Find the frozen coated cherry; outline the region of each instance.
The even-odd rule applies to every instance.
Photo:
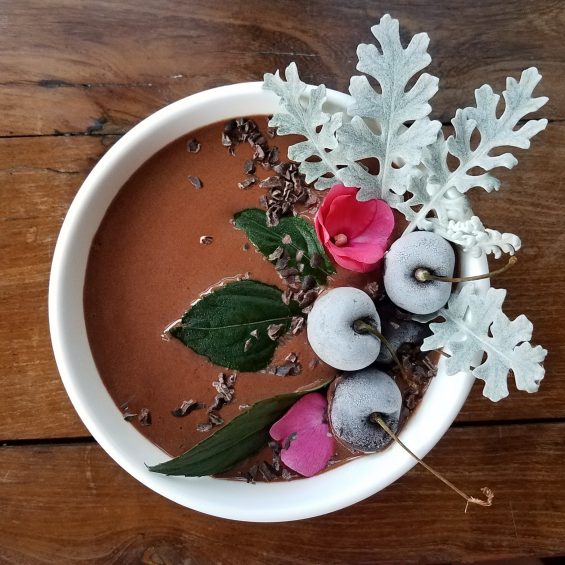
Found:
[[[397,432],[402,404],[402,398],[400,390],[392,378],[380,370],[373,368],[369,368],[359,371],[345,374],[337,380],[329,408],[330,423],[335,436],[345,444],[356,451],[373,452],[385,447],[391,440],[390,436],[377,424],[370,420],[370,415],[377,412],[393,432]]]
[[[398,348],[405,344],[421,345],[424,339],[432,334],[428,324],[424,324],[411,320],[403,320],[390,318],[383,322],[382,332],[384,337],[388,340],[394,351],[397,352]],[[394,360],[389,349],[382,346],[376,362],[386,364],[391,364]]]
[[[442,237],[432,232],[418,231],[408,234],[395,241],[386,255],[385,264],[384,284],[387,295],[394,304],[414,314],[427,314],[435,312],[445,305],[451,293],[452,284],[448,282],[431,280],[427,281],[419,281],[415,274],[418,269],[425,269],[434,275],[452,278],[455,264],[455,253],[450,244]]]
[[[307,319],[307,333],[309,342],[316,355],[327,364],[337,369],[347,371],[355,371],[366,367],[375,361],[380,351],[380,341],[371,335],[357,333],[353,328],[353,323],[357,320],[361,319],[371,324],[380,331],[381,323],[374,304],[368,295],[359,289],[351,287],[339,287],[322,294],[316,301]]]

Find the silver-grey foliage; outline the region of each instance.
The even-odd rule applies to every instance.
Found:
[[[547,97],[534,97],[533,92],[542,77],[534,66],[523,71],[519,80],[508,78],[503,94],[504,107],[500,108],[500,96],[487,84],[475,90],[475,106],[457,110],[452,121],[454,133],[446,139],[438,122],[429,120],[429,101],[437,91],[438,79],[422,71],[430,62],[427,34],[416,34],[405,49],[400,41],[398,21],[386,14],[371,30],[379,46],[359,44],[357,69],[377,82],[374,88],[366,76],[352,76],[349,90],[353,100],[346,112],[332,114],[324,110],[326,91],[324,86],[309,87],[300,80],[294,62],[286,70],[286,82],[277,74],[265,74],[265,86],[280,97],[283,111],[274,115],[270,123],[282,135],[293,133],[305,136],[306,141],[290,146],[289,157],[299,162],[307,181],[319,189],[326,189],[338,182],[359,188],[358,200],[383,199],[403,214],[409,223],[405,234],[417,229],[434,232],[473,255],[492,254],[497,258],[503,253],[513,254],[522,246],[519,236],[487,228],[472,210],[467,194],[471,188],[481,188],[487,192],[500,189],[500,181],[492,172],[499,167],[511,169],[518,163],[512,152],[502,152],[503,148],[529,149],[531,138],[547,126],[546,119],[524,119],[527,115],[540,109],[547,101]],[[435,334],[424,341],[425,349],[448,348],[452,356],[447,362],[448,373],[471,370],[476,377],[485,381],[484,395],[495,401],[507,395],[507,374],[512,370],[519,390],[536,391],[544,372],[542,362],[547,352],[542,347],[530,345],[532,326],[524,315],[511,322],[501,310],[506,291],[492,289],[480,295],[475,285],[465,284],[439,313],[446,321],[430,324]],[[368,158],[377,158],[380,170],[374,174],[359,163]]]
[[[506,295],[506,290],[489,288],[487,292],[479,292],[476,284],[464,283],[459,292],[452,295],[446,307],[442,308],[438,313],[446,321],[429,324],[433,335],[424,340],[422,350],[427,351],[444,348],[450,355],[445,364],[446,370],[449,375],[462,371],[467,372],[471,370],[475,377],[485,382],[483,393],[489,399],[496,402],[508,395],[508,372],[512,371],[518,389],[529,392],[536,392],[544,375],[542,363],[548,351],[539,346],[532,346],[529,342],[532,336],[533,325],[525,316],[521,315],[512,321],[503,313],[501,307]]]

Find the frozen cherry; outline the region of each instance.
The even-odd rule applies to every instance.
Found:
[[[414,314],[427,314],[437,311],[446,304],[451,293],[452,282],[433,280],[419,280],[416,276],[416,271],[421,270],[440,277],[452,277],[455,263],[455,254],[450,244],[442,237],[432,232],[419,231],[410,233],[400,238],[393,243],[385,258],[385,265],[384,284],[387,295],[394,304]]]
[[[337,369],[347,371],[355,371],[366,367],[375,361],[379,353],[381,344],[379,340],[367,333],[362,334],[355,331],[353,325],[358,320],[363,320],[380,331],[380,320],[373,302],[367,294],[357,288],[349,287],[339,287],[322,294],[316,301],[307,319],[307,333],[309,342],[316,355],[327,364]]]
[[[371,415],[377,413],[395,434],[399,425],[400,414],[402,406],[402,398],[400,390],[392,378],[380,370],[373,368],[368,368],[363,370],[345,374],[337,379],[330,403],[329,411],[330,425],[335,436],[344,444],[355,451],[368,452],[374,452],[386,446],[392,440],[387,432],[379,425],[371,420]]]
[[[403,344],[411,344],[421,346],[424,339],[432,334],[428,324],[424,324],[414,321],[389,318],[386,322],[383,322],[382,333],[387,340],[395,353]],[[386,364],[391,364],[394,360],[391,352],[387,347],[382,347],[376,362]]]

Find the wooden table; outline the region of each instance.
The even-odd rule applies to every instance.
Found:
[[[257,0],[222,2],[166,0],[125,1],[3,0],[0,11],[0,561],[8,563],[294,563],[455,562],[510,557],[565,555],[565,350],[565,293],[563,284],[565,140],[565,4],[555,0],[431,2],[427,0],[270,2]],[[69,205],[86,175],[110,144],[148,114],[184,96],[218,85],[260,79],[264,73],[297,61],[305,80],[345,91],[354,68],[356,43],[372,39],[368,27],[389,10],[400,19],[404,35],[426,30],[431,37],[432,72],[440,77],[440,93],[434,98],[434,116],[448,124],[456,107],[473,104],[473,89],[487,82],[500,92],[508,74],[517,77],[522,69],[535,64],[544,76],[539,92],[551,98],[540,114],[551,119],[547,130],[536,138],[530,151],[518,151],[519,167],[500,173],[504,188],[496,195],[473,194],[476,209],[489,225],[524,237],[519,266],[502,276],[496,286],[508,287],[507,314],[526,312],[535,325],[534,341],[549,349],[546,379],[537,395],[514,392],[496,405],[483,398],[477,385],[454,425],[429,456],[427,461],[471,493],[487,483],[497,494],[492,509],[473,507],[465,515],[462,501],[421,468],[416,468],[386,490],[353,507],[319,518],[287,524],[245,524],[216,519],[180,507],[147,490],[116,465],[93,441],[75,413],[60,382],[51,349],[47,321],[47,292],[50,264],[57,234]]]

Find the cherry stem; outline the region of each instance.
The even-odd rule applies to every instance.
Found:
[[[424,268],[419,268],[414,271],[414,277],[420,282],[435,281],[455,283],[464,282],[470,282],[494,277],[503,273],[517,263],[518,259],[516,256],[511,256],[509,259],[507,264],[501,268],[485,274],[468,277],[446,277],[434,275],[428,270]]]
[[[465,509],[465,514],[470,503],[486,507],[491,506],[494,495],[493,491],[487,487],[483,487],[481,491],[487,499],[485,500],[470,496],[459,489],[443,476],[427,464],[408,448],[386,424],[379,413],[376,412],[371,414],[369,418],[371,422],[377,424],[397,443],[421,465],[460,496],[465,499],[467,503]]]
[[[398,367],[404,379],[407,381],[409,380],[403,366],[398,357],[392,345],[388,339],[371,324],[362,319],[354,320],[353,327],[354,331],[360,334],[370,334],[381,341],[383,343],[390,353]]]

